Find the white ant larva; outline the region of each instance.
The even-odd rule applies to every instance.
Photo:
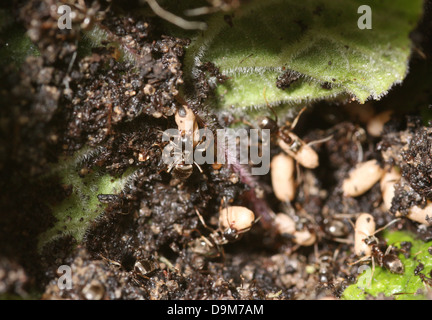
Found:
[[[380,113],[376,115],[369,120],[367,124],[367,132],[372,136],[377,137],[381,136],[385,123],[389,121],[393,112],[393,111],[389,110]]]
[[[238,240],[241,236],[241,235],[250,230],[253,225],[259,220],[255,218],[255,214],[247,208],[242,206],[225,206],[220,209],[219,216],[219,227],[215,230],[207,226],[203,218],[197,209],[195,210],[203,226],[211,232],[210,237],[217,246],[219,246]]]
[[[424,208],[419,207],[421,206],[416,206],[416,205],[408,209],[408,213],[405,217],[411,220],[427,226],[432,226],[432,202],[428,200]],[[403,215],[399,212],[397,212],[395,216],[398,217],[402,217]]]
[[[355,224],[354,249],[355,254],[360,257],[364,255],[369,257],[371,254],[371,247],[365,243],[365,239],[371,236],[375,233],[376,227],[375,221],[373,216],[367,213],[362,213],[357,219]]]
[[[302,230],[297,230],[295,221],[285,213],[278,213],[275,217],[275,222],[276,228],[279,234],[284,235],[282,234],[291,235],[293,238],[294,242],[301,246],[309,246],[313,245],[316,241],[316,235],[305,228]]]
[[[238,206],[229,206],[226,208],[222,208],[220,212],[219,221],[225,236],[230,235],[226,237],[229,241],[237,239],[239,235],[245,232],[249,231],[255,221],[255,216],[253,212],[246,207]]]
[[[401,175],[399,171],[396,167],[393,167],[390,171],[386,171],[382,177],[380,182],[380,186],[383,199],[383,206],[386,211],[390,210],[392,204],[392,200],[395,194],[395,185],[400,181],[401,177]]]
[[[401,174],[397,168],[393,167],[391,171],[384,174],[382,178],[380,183],[383,200],[383,206],[385,210],[390,210],[395,193],[395,185],[399,182],[401,178]],[[428,201],[423,208],[419,206],[415,205],[408,209],[408,213],[405,217],[411,220],[428,226],[432,225],[432,202]],[[397,217],[401,217],[403,216],[398,210],[395,215]]]
[[[345,196],[355,197],[359,196],[363,194],[371,188],[376,183],[380,180],[384,172],[381,168],[376,160],[371,160],[364,162],[360,163],[349,173],[349,177],[344,180],[342,185],[342,189]]]
[[[275,195],[280,201],[284,202],[288,202],[294,200],[296,192],[295,169],[295,164],[293,158],[283,153],[273,156],[271,163],[271,178],[273,189]]]
[[[223,233],[224,238],[229,241],[234,241],[238,239],[244,233],[250,230],[253,225],[256,221],[255,216],[253,212],[247,208],[242,206],[228,206],[220,210],[219,217],[219,224],[221,229]]]

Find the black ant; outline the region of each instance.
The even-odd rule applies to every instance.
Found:
[[[369,237],[364,240],[366,244],[371,247],[371,256],[375,258],[379,266],[384,268],[388,270],[392,273],[399,274],[404,274],[404,266],[402,262],[396,254],[392,253],[393,246],[388,246],[384,253],[383,247],[384,249],[387,243],[383,242],[380,242],[374,237]]]
[[[264,97],[267,106],[273,114],[275,118],[273,119],[267,116],[258,118],[258,126],[262,129],[268,129],[271,135],[277,137],[277,142],[280,148],[286,153],[297,161],[301,166],[312,169],[318,167],[319,163],[318,155],[311,147],[312,144],[324,142],[332,138],[331,136],[324,139],[315,141],[307,144],[295,134],[292,131],[296,126],[301,115],[306,109],[306,107],[302,108],[292,123],[288,125],[280,126],[278,124],[278,117],[275,111],[269,104],[266,98],[264,88]]]
[[[424,270],[424,264],[420,262],[418,266],[415,268],[414,273],[415,276],[419,276],[423,283],[429,286],[430,287],[432,287],[432,270],[431,269],[430,275],[431,277],[428,277],[422,273],[420,272]]]
[[[375,223],[373,218],[370,214],[362,213],[357,219],[355,227],[355,250],[357,255],[367,254],[358,261],[348,264],[352,265],[372,258],[372,272],[370,282],[372,281],[372,277],[375,269],[375,260],[379,266],[388,270],[392,273],[399,274],[403,274],[405,270],[402,262],[397,255],[392,252],[393,246],[389,246],[383,241],[379,242],[374,235],[401,219],[396,219],[392,221],[385,226],[375,231]]]

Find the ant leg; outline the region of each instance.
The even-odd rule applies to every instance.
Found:
[[[368,286],[368,288],[370,287],[372,282],[375,269],[375,260],[376,259],[372,258],[372,270]]]
[[[319,258],[318,255],[318,244],[316,241],[314,244],[314,251],[315,259],[318,263]]]
[[[262,217],[263,216],[259,216],[253,221],[252,225],[257,224],[255,223],[259,222]]]
[[[254,129],[259,129],[250,122],[244,119],[241,119],[241,121],[244,125],[245,124],[250,127]]]
[[[356,261],[351,263],[348,263],[349,266],[351,266],[367,260],[371,258],[371,256],[367,256],[363,257]]]
[[[231,217],[228,217],[229,210],[228,209],[228,204],[226,200],[226,199],[225,195],[222,199],[221,207],[222,206],[224,206],[226,211],[226,225],[230,227],[228,228],[231,228],[230,220],[233,220],[229,218]],[[219,226],[220,228],[222,227],[220,226]]]
[[[339,238],[332,238],[331,240],[339,243],[346,244],[352,244],[355,242],[351,239]]]
[[[195,211],[199,218],[203,226],[207,229],[213,233],[214,231],[214,229],[213,229],[206,224],[202,216],[199,212],[197,208],[195,208]]]
[[[335,251],[333,257],[333,261],[336,261],[337,257],[339,253],[340,249],[341,246],[339,244],[339,246]]]
[[[295,161],[296,165],[297,182],[297,186],[300,186],[302,184],[303,180],[302,172],[300,168],[300,165],[298,161]]]
[[[358,163],[361,163],[363,160],[363,148],[360,142],[358,141],[356,141],[356,143],[358,150],[358,160],[357,158]]]
[[[277,114],[273,108],[272,108],[268,102],[267,98],[266,97],[266,87],[264,87],[263,92],[263,96],[266,103],[267,108],[269,108],[271,112],[272,112],[275,117],[274,121],[277,123],[278,122],[278,118]]]
[[[171,173],[170,172],[173,168],[175,165],[174,164],[170,164],[172,165],[168,166],[167,173]]]
[[[397,248],[396,249],[398,248],[393,245],[389,245],[386,250],[384,255],[388,255],[393,248]]]

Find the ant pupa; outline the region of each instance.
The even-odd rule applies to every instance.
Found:
[[[385,210],[390,210],[395,193],[395,185],[399,182],[401,178],[401,174],[399,170],[394,166],[390,171],[385,173],[381,179],[380,183],[383,200],[383,206]],[[413,221],[429,226],[432,224],[432,202],[427,201],[425,206],[423,207],[416,205],[409,208],[406,216],[402,215],[398,210],[395,215],[395,217],[405,217]]]
[[[381,136],[385,123],[389,121],[393,112],[392,110],[387,110],[389,111],[384,111],[374,116],[368,121],[367,126],[367,132],[372,136],[377,137]]]
[[[278,213],[275,217],[275,221],[276,229],[280,235],[289,235],[293,237],[293,241],[297,244],[301,246],[309,246],[313,245],[316,241],[316,237],[315,233],[310,231],[306,226],[303,226],[302,230],[297,230],[296,222],[288,215],[284,213]]]
[[[383,201],[383,206],[386,211],[390,210],[392,202],[393,197],[394,199],[395,191],[395,185],[400,181],[401,177],[400,171],[395,167],[392,167],[390,171],[386,171],[383,175],[380,181],[380,185]]]
[[[357,164],[355,168],[350,172],[348,177],[344,180],[342,184],[342,188],[344,196],[352,197],[356,197],[362,195],[371,188],[376,183],[380,180],[384,172],[381,168],[376,160],[371,160]]]
[[[195,211],[204,227],[211,232],[210,237],[215,245],[219,246],[238,240],[245,232],[249,231],[258,220],[259,219],[255,219],[255,214],[248,208],[241,206],[234,206],[222,205],[219,214],[219,224],[216,230],[208,226],[205,222],[202,216],[196,208]],[[222,204],[226,204],[224,200]]]
[[[294,200],[296,192],[295,165],[293,158],[283,153],[281,153],[273,157],[270,168],[271,168],[271,178],[273,189],[275,195],[280,201],[284,202],[288,202]]]

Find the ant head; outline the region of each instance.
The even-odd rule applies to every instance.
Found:
[[[372,235],[367,237],[362,240],[368,245],[378,244],[378,241],[376,237]]]
[[[238,206],[228,206],[225,198],[223,198],[222,205],[219,216],[219,229],[227,241],[234,241],[239,239],[242,234],[250,230],[252,226],[256,221],[254,213],[246,207]]]
[[[258,124],[261,129],[269,129],[272,134],[276,132],[279,128],[277,122],[269,117],[262,117],[258,118]]]
[[[223,233],[224,238],[229,242],[233,242],[239,240],[241,237],[243,233],[231,228],[228,228],[224,230]]]
[[[191,176],[192,175],[193,167],[192,165],[188,164],[178,164],[174,169],[174,173],[175,177],[181,180],[185,180]]]

